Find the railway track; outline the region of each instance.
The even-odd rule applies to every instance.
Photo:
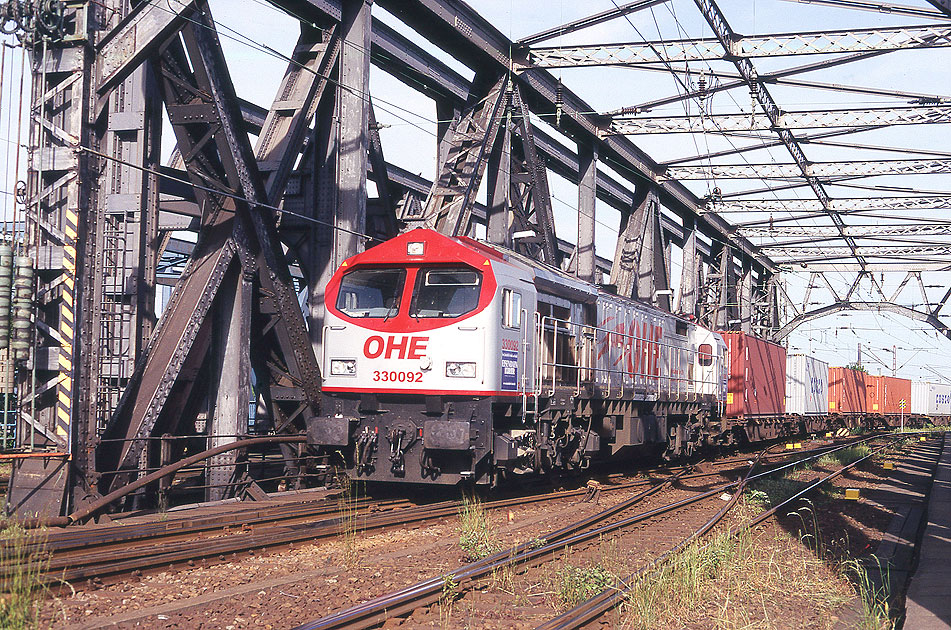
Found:
[[[105,525],[71,527],[47,532],[32,543],[33,550],[49,553],[44,562],[43,580],[52,586],[88,582],[96,585],[119,581],[129,575],[231,561],[241,554],[251,554],[301,543],[334,538],[344,532],[346,519],[357,519],[360,531],[374,531],[454,516],[458,513],[460,501],[444,501],[423,505],[415,505],[404,499],[373,500],[367,499],[340,501],[330,494],[316,499],[276,505],[241,504],[239,508],[225,513],[185,516],[149,522],[115,522]],[[694,472],[694,465],[640,472],[649,477],[625,481],[616,475],[604,478],[598,492],[611,492],[658,484],[649,476],[659,474],[677,474],[682,481],[720,475],[746,465],[747,457],[734,457],[711,464],[715,471]],[[572,490],[515,496],[487,501],[483,504],[486,509],[493,510],[539,502],[578,499],[592,492],[590,487]],[[820,447],[807,451],[817,457],[835,447]],[[791,456],[790,451],[772,455],[774,464]],[[12,568],[0,566],[0,574],[6,574]]]
[[[537,627],[536,630],[575,630],[586,626],[623,602],[638,581],[649,578],[678,551],[684,548],[688,544],[700,538],[716,526],[727,513],[725,509],[688,539],[682,542],[655,560],[640,568],[612,588],[605,590],[570,610]],[[821,477],[787,499],[762,512],[747,522],[729,529],[728,535],[734,536],[759,524],[782,510],[787,509],[805,496],[842,475],[846,472],[878,454],[891,445],[890,441],[865,456],[841,467],[837,470]],[[766,476],[776,471],[768,471],[755,476]],[[899,438],[885,438],[891,440]]]
[[[660,556],[659,562],[708,532],[720,522],[734,504],[747,481],[776,473],[818,458],[827,453],[879,438],[875,436],[849,442],[837,447],[809,453],[790,462],[753,475],[753,470],[762,460],[749,463],[746,473],[741,479],[709,488],[660,506],[630,515],[626,514],[649,496],[674,483],[689,478],[686,474],[675,475],[602,512],[567,526],[547,536],[541,545],[538,541],[524,543],[476,562],[461,566],[454,570],[299,626],[294,630],[356,630],[378,626],[390,618],[406,616],[416,609],[441,601],[447,582],[465,590],[480,580],[508,567],[539,564],[568,548],[578,548],[625,529],[640,525],[703,501],[720,497],[725,491],[733,492],[730,501]],[[590,602],[551,621],[553,627],[580,627],[617,605],[624,595],[612,588]],[[657,564],[649,565],[623,583],[625,585]],[[859,461],[822,480],[828,482]],[[780,508],[775,508],[748,526],[760,522]],[[783,505],[800,497],[801,493]]]
[[[406,501],[372,501],[367,500],[343,505],[309,502],[303,505],[276,506],[219,515],[178,519],[168,521],[75,528],[54,531],[47,540],[40,539],[33,543],[33,551],[43,550],[51,554],[44,562],[43,580],[50,585],[92,581],[97,584],[116,581],[127,575],[138,575],[151,570],[164,570],[233,560],[237,555],[336,537],[344,530],[347,518],[358,521],[360,531],[372,531],[454,516],[458,513],[460,501],[445,501],[418,506]],[[593,490],[586,487],[573,490],[513,497],[488,501],[483,505],[488,509],[500,509],[532,503],[582,498]],[[600,492],[611,492],[651,484],[650,480],[638,479],[600,487]],[[703,477],[718,473],[696,473],[690,477]],[[0,574],[9,571],[11,567],[0,567]]]

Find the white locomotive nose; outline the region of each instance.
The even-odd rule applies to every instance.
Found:
[[[432,359],[428,356],[424,356],[420,361],[419,367],[423,371],[429,371],[432,367]]]

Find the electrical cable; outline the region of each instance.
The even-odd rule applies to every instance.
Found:
[[[341,227],[331,223],[265,203],[252,200],[240,195],[230,193],[217,189],[200,185],[178,177],[152,169],[112,156],[82,145],[77,145],[77,149],[102,158],[139,170],[143,172],[219,196],[228,198],[246,203],[250,206],[260,207],[330,228],[374,241],[383,242],[368,234]]]

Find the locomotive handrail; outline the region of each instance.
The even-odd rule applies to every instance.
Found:
[[[583,382],[598,383],[598,374],[606,374],[605,382],[609,398],[613,392],[613,381],[618,380],[619,390],[618,395],[622,397],[628,381],[633,389],[637,390],[640,382],[648,393],[666,394],[668,398],[675,394],[678,400],[691,394],[704,395],[707,386],[717,384],[715,370],[708,375],[706,370],[694,371],[694,377],[686,374],[674,376],[673,371],[684,356],[691,365],[700,354],[699,350],[657,339],[589,324],[583,324],[547,315],[536,314],[536,394],[541,395],[544,386],[552,396],[559,384],[558,369],[576,371],[574,381],[576,395],[581,394]],[[591,362],[593,353],[600,343],[612,344],[617,343],[622,352],[638,352],[638,346],[642,347],[645,357],[638,356],[630,370],[598,367],[596,358]],[[559,333],[580,340],[574,344],[578,354],[571,363],[559,353]],[[639,369],[639,364],[649,365],[652,352],[658,374],[651,374],[648,368]],[[552,360],[546,360],[546,350],[550,350]],[[550,345],[545,343],[546,335],[550,335]]]

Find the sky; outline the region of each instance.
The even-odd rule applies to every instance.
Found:
[[[855,360],[858,343],[865,343],[869,371],[890,373],[893,345],[896,349],[900,376],[936,380],[933,369],[951,378],[951,343],[925,324],[899,316],[846,312],[806,323],[789,337],[790,352],[807,352],[838,366]],[[295,20],[261,0],[210,0],[238,95],[266,107],[271,101],[287,65],[281,54],[289,54],[299,31]],[[386,160],[432,180],[436,167],[436,109],[432,101],[374,67],[371,71],[371,91],[378,120],[384,125],[380,132]],[[937,23],[923,19],[809,5],[781,0],[724,0],[720,6],[736,32],[754,34]],[[885,54],[870,61],[808,74],[810,80],[929,93],[951,92],[951,65],[947,48]],[[628,68],[558,69],[550,71],[601,113],[681,92],[686,84],[695,85],[704,67],[699,65],[679,83],[669,73],[636,71]],[[688,0],[676,0],[546,43],[560,45],[704,37],[713,35],[694,4]],[[512,40],[615,6],[613,0],[591,0],[582,3],[565,0],[473,0],[470,4]],[[16,181],[15,157],[20,108],[17,103],[21,50],[4,47],[5,60],[0,91],[0,203],[5,221],[13,216],[12,192]],[[633,141],[659,161],[745,145],[753,141],[710,134],[637,135]],[[893,99],[771,85],[772,94],[783,106],[800,109],[895,104]],[[895,127],[853,138],[857,142],[943,151],[951,144],[946,125],[926,127]],[[577,187],[550,173],[557,236],[574,242],[577,231]],[[599,201],[596,211],[596,244],[599,255],[612,258],[620,213]],[[430,44],[374,4],[374,15],[422,46],[469,79],[472,71]],[[749,112],[753,106],[748,90],[735,90],[715,95],[704,106],[719,113]],[[751,181],[716,180],[686,183],[701,198],[716,186],[725,194],[754,187]],[[915,189],[951,194],[951,175],[910,177]],[[854,151],[836,147],[809,145],[810,160],[854,159]],[[754,61],[760,72],[816,61],[824,55]],[[929,273],[925,278],[929,302],[938,299],[951,280],[950,273]],[[781,147],[748,152],[745,159],[752,164],[790,160]],[[809,275],[795,271],[785,274],[791,299],[801,302]],[[659,107],[649,115],[698,115],[699,102]],[[888,295],[900,284],[904,274],[892,272],[880,278]],[[548,123],[536,117],[534,123],[570,147],[574,145]],[[850,280],[849,274],[830,274],[830,280],[841,293]],[[862,159],[895,159],[894,153],[868,150]],[[679,251],[673,251],[672,288],[676,289],[679,275]],[[772,196],[809,198],[808,189],[799,188]],[[833,196],[886,194],[878,191],[857,193],[835,186]],[[827,303],[830,295],[822,288],[813,290],[811,301]],[[898,300],[914,304],[916,288],[908,286]],[[725,62],[711,62],[705,71],[736,70]],[[870,185],[894,185],[895,178],[862,179]],[[164,133],[163,152],[167,157],[173,145],[172,133]],[[729,214],[725,217],[733,223],[762,217]],[[932,8],[922,0],[911,0],[914,6]],[[726,162],[739,163],[735,155]]]

